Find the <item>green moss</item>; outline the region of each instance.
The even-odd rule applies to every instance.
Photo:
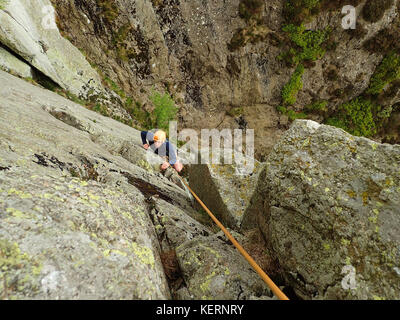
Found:
[[[307,119],[308,117],[309,116],[305,113],[301,112],[296,112],[292,110],[288,110],[287,115],[291,121],[293,121],[297,119]]]
[[[288,53],[280,55],[281,60],[283,57],[288,61],[295,65],[304,61],[315,61],[322,58],[327,50],[324,47],[324,43],[328,40],[330,32],[330,27],[323,30],[306,30],[304,25],[297,26],[292,24],[284,26],[283,31],[287,32],[292,43],[296,45],[296,48],[291,48]]]
[[[322,113],[327,112],[328,101],[322,100],[324,101],[317,101],[305,107],[305,111],[309,112],[313,112]]]
[[[240,117],[238,116],[243,115],[244,111],[243,107],[235,107],[237,108],[233,108],[227,112],[227,114],[233,117]]]
[[[371,79],[369,87],[366,92],[369,94],[373,94],[376,95],[382,92],[384,88],[396,80],[400,80],[400,55],[394,52],[391,52],[383,59],[381,63],[377,68]]]
[[[343,129],[354,135],[369,137],[376,134],[379,123],[377,123],[377,114],[381,109],[381,107],[370,100],[362,97],[357,98],[344,104],[340,107],[337,115],[326,120],[326,124],[335,126]]]
[[[330,244],[326,243],[324,243],[323,246],[325,250],[329,251],[331,248]]]
[[[283,106],[278,106],[277,109],[277,111],[283,114],[286,114],[287,112],[287,108]]]
[[[344,121],[344,120],[337,117],[329,117],[325,122],[325,124],[339,128],[340,128],[347,131],[347,127],[345,122]]]
[[[304,67],[301,63],[296,69],[294,73],[289,81],[284,87],[282,91],[282,99],[284,104],[287,105],[292,105],[296,102],[298,90],[299,92],[303,87],[302,77],[304,72]]]

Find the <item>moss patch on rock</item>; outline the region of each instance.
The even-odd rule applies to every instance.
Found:
[[[361,136],[370,137],[376,134],[378,129],[381,125],[379,117],[381,114],[382,107],[371,100],[363,97],[359,97],[339,107],[339,111],[336,116],[331,117],[326,120],[326,124],[341,128],[356,136]]]
[[[301,64],[299,64],[289,81],[284,87],[282,91],[282,100],[285,105],[293,105],[296,101],[297,94],[303,87],[302,77],[304,72],[304,66]]]
[[[321,30],[306,30],[305,26],[302,24],[298,26],[290,24],[283,27],[283,31],[287,33],[290,40],[292,44],[291,48],[286,52],[284,52],[278,56],[278,59],[286,61],[289,64],[293,66],[304,61],[315,61],[322,58],[326,51],[325,45],[330,33],[330,29],[328,28]]]
[[[39,289],[38,277],[41,271],[42,265],[38,260],[31,257],[26,253],[22,253],[17,243],[12,243],[4,239],[0,239],[0,298],[5,299],[16,298],[20,295],[25,297],[34,295]]]
[[[389,85],[394,81],[400,79],[400,55],[394,52],[392,52],[385,56],[381,63],[377,68],[371,79],[369,87],[366,92],[369,94],[375,94],[373,95],[379,94]]]

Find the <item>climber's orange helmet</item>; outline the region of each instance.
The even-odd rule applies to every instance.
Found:
[[[154,137],[155,138],[153,138],[155,142],[158,142],[162,144],[163,143],[166,141],[166,133],[164,131],[160,130],[159,130],[155,132]]]

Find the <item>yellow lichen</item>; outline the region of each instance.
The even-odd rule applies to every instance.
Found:
[[[342,238],[341,240],[341,244],[346,246],[350,244],[350,240],[349,240]]]
[[[36,280],[37,276],[41,273],[42,265],[39,261],[31,257],[26,253],[22,253],[17,243],[12,243],[4,239],[0,239],[0,296],[4,296],[14,292],[22,292],[31,293],[39,289],[38,283]]]
[[[20,219],[36,219],[37,217],[36,215],[32,214],[25,213],[21,211],[10,207],[6,209],[6,212],[11,214],[14,217]]]
[[[139,258],[142,263],[149,265],[153,268],[154,268],[155,260],[153,252],[150,248],[146,247],[139,246],[137,243],[133,242],[132,241],[131,246],[133,251],[135,255]]]
[[[205,293],[209,292],[209,286],[213,277],[215,277],[216,274],[214,270],[212,273],[206,276],[206,280],[200,285],[200,289],[201,289],[203,293]]]

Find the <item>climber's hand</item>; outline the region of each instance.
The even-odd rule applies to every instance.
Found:
[[[144,144],[143,147],[146,151],[147,150],[149,149],[149,145],[148,144]]]
[[[166,170],[170,165],[168,162],[164,162],[161,166],[161,170]]]
[[[176,162],[174,165],[175,170],[179,173],[183,168],[183,166],[181,162]]]

